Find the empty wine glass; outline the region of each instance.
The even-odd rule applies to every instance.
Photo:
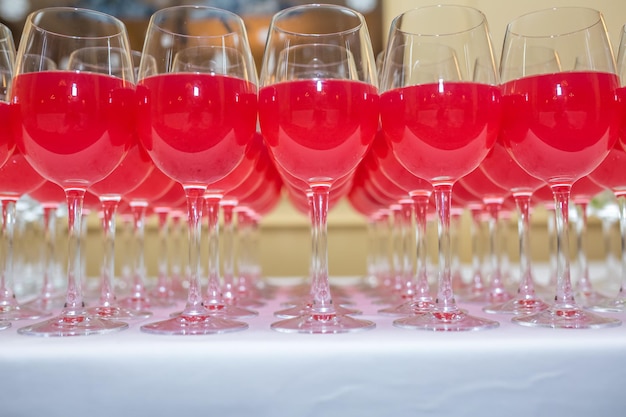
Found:
[[[398,16],[393,21],[382,70],[381,119],[383,129],[390,141],[395,154],[403,165],[415,175],[432,183],[439,221],[439,270],[437,295],[432,310],[394,321],[394,325],[405,328],[450,331],[475,330],[498,327],[498,322],[473,316],[457,306],[452,289],[450,229],[452,186],[461,178],[476,169],[495,142],[500,124],[500,95],[497,75],[486,18],[480,11],[469,7],[449,5],[441,5],[413,9]]]
[[[68,208],[68,281],[65,306],[61,314],[49,320],[18,329],[21,334],[44,336],[67,336],[97,334],[120,330],[129,327],[126,323],[105,319],[89,314],[84,307],[81,278],[83,269],[81,252],[82,204],[86,189],[112,172],[124,156],[132,140],[136,102],[133,70],[126,28],[119,19],[101,12],[76,8],[52,7],[33,12],[27,18],[17,55],[15,76],[11,91],[11,101],[14,106],[17,129],[17,146],[29,162],[43,177],[62,186],[66,193]],[[84,71],[69,60],[73,52],[86,47],[103,47],[120,53],[99,55],[100,63],[97,67]],[[54,62],[59,70],[50,70],[46,64],[48,60]],[[35,55],[46,59],[28,59]]]
[[[619,79],[615,72],[615,62],[602,15],[596,10],[578,7],[561,7],[536,11],[517,18],[507,25],[501,63],[501,74],[504,112],[502,134],[504,144],[518,164],[530,174],[546,182],[553,192],[556,212],[557,254],[557,280],[554,301],[549,308],[538,313],[514,317],[513,322],[524,325],[560,328],[594,328],[620,325],[620,320],[601,316],[584,310],[575,301],[570,274],[568,215],[571,187],[576,180],[587,175],[599,165],[617,141],[621,107],[616,97]],[[545,66],[547,55],[556,57],[558,64]]]

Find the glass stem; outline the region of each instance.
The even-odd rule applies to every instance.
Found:
[[[237,258],[238,282],[237,292],[240,297],[246,298],[250,296],[252,282],[251,251],[252,251],[251,244],[251,223],[244,209],[240,210],[237,210],[237,225],[238,223],[237,233],[239,250]]]
[[[412,219],[413,215],[413,200],[400,200],[401,212],[401,277],[402,289],[401,296],[404,298],[412,298],[415,293],[414,282],[412,275],[411,239],[414,238]]]
[[[102,199],[101,202],[103,216],[102,219],[103,241],[103,261],[101,275],[100,306],[105,307],[111,307],[115,302],[114,284],[115,264],[115,243],[116,221],[115,217],[117,208],[119,203],[119,199]]]
[[[556,277],[557,281],[556,283],[555,308],[558,309],[575,307],[574,297],[571,283],[570,264],[569,258],[570,254],[569,241],[569,200],[571,187],[566,185],[558,185],[552,187],[555,201],[556,237],[556,260],[557,264]]]
[[[158,224],[159,248],[159,254],[157,264],[157,282],[155,292],[161,298],[169,298],[170,287],[168,273],[168,224],[169,210],[160,210],[157,212]]]
[[[470,211],[471,219],[470,230],[472,250],[472,269],[471,286],[470,288],[471,292],[476,294],[481,293],[484,288],[484,284],[482,270],[483,266],[482,261],[480,239],[480,233],[482,224],[483,208],[472,208]]]
[[[43,222],[44,240],[43,273],[43,280],[42,287],[39,299],[40,305],[44,306],[52,299],[54,291],[54,280],[53,280],[56,256],[55,245],[56,226],[55,217],[57,210],[57,206],[51,206],[47,205],[43,207]]]
[[[222,196],[216,195],[205,195],[204,199],[207,212],[208,230],[208,279],[206,296],[204,302],[206,304],[221,305],[223,301],[220,278],[219,263],[220,254],[219,247],[219,214],[220,203]]]
[[[83,221],[82,208],[85,190],[81,189],[65,189],[68,208],[68,270],[66,300],[64,308],[64,314],[74,315],[82,310],[84,306],[81,283],[82,263],[81,247],[82,219]]]
[[[428,278],[427,251],[427,216],[429,201],[429,197],[421,196],[413,196],[414,205],[416,253],[415,284],[415,298],[422,300],[431,300]]]
[[[587,203],[579,203],[575,205],[577,216],[576,229],[577,256],[579,271],[579,276],[577,285],[579,292],[586,295],[590,295],[593,291],[592,285],[590,280],[587,254],[586,249],[587,213]]]
[[[619,225],[620,231],[621,253],[621,275],[620,286],[618,294],[616,298],[619,299],[624,299],[626,296],[626,195],[621,194],[616,196],[619,208]]]
[[[335,314],[330,289],[328,270],[327,229],[327,219],[330,187],[325,185],[315,185],[311,187],[313,194],[312,202],[313,218],[313,236],[317,243],[313,245],[314,249],[313,256],[312,292],[313,300],[312,309],[314,314]]]
[[[0,278],[0,306],[17,306],[17,302],[15,296],[13,284],[13,266],[13,250],[16,209],[15,205],[16,201],[12,199],[2,199],[3,236],[4,246],[4,259],[3,272]]]
[[[437,296],[435,302],[435,309],[440,312],[454,312],[459,310],[455,300],[452,287],[451,270],[451,250],[450,231],[451,209],[451,199],[452,185],[448,184],[439,184],[434,186],[434,193],[438,215],[438,246],[439,252],[438,263],[439,267]]]
[[[204,188],[185,187],[185,191],[187,199],[188,209],[188,230],[189,242],[188,253],[189,283],[187,300],[183,315],[187,315],[202,314],[204,310],[202,306],[202,300],[200,280],[199,276],[200,270],[201,224],[202,214],[204,201],[203,197],[205,190]]]
[[[135,204],[131,203],[131,208],[133,215],[134,226],[133,224],[134,239],[136,251],[134,258],[132,277],[132,298],[138,301],[142,300],[146,298],[145,289],[146,270],[145,263],[144,247],[145,239],[145,216],[147,204]]]
[[[490,202],[485,205],[489,213],[489,254],[491,265],[490,294],[491,292],[492,297],[496,297],[506,292],[503,282],[501,262],[500,249],[498,246],[499,230],[499,212],[502,204],[498,202]]]
[[[234,243],[235,230],[233,216],[233,212],[236,205],[234,201],[223,201],[221,205],[223,217],[222,242],[223,242],[223,284],[222,295],[226,303],[235,303],[236,299],[235,276],[235,241]]]
[[[518,227],[519,249],[520,275],[520,283],[518,289],[518,298],[531,299],[535,299],[535,291],[531,264],[530,247],[530,209],[531,195],[521,194],[515,196],[515,201],[518,212]]]

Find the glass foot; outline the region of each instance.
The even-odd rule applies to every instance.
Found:
[[[143,310],[139,310],[129,309],[124,307],[114,306],[100,306],[96,307],[92,307],[87,310],[89,314],[102,318],[118,320],[123,320],[142,319],[150,317],[153,313],[151,311]]]
[[[613,312],[617,312],[626,311],[626,299],[614,298],[608,297],[596,291],[592,291],[588,292],[576,292],[575,299],[577,303],[585,308],[596,311]]]
[[[463,299],[463,301],[473,303],[483,303],[498,304],[506,302],[510,300],[514,299],[514,295],[504,289],[490,290],[487,289],[481,293],[473,295]]]
[[[214,315],[202,314],[190,314],[182,313],[175,317],[161,321],[141,326],[140,330],[147,333],[166,335],[203,335],[233,332],[245,330],[249,327],[247,323],[232,320]]]
[[[18,329],[19,334],[36,336],[51,337],[80,336],[109,333],[119,331],[128,328],[128,324],[126,323],[90,315],[83,311],[76,313],[65,313],[42,322],[38,323]]]
[[[4,321],[21,320],[27,320],[43,318],[52,314],[50,312],[46,312],[41,310],[29,307],[25,305],[11,304],[4,305],[0,305],[0,320]]]
[[[294,333],[321,334],[334,333],[344,333],[368,330],[375,328],[375,323],[371,321],[367,320],[356,319],[347,315],[341,315],[334,313],[314,313],[310,311],[300,316],[287,319],[272,323],[270,328],[279,332]]]
[[[10,322],[6,321],[8,322],[0,322],[0,331],[3,330],[10,328],[12,326],[11,322]]]
[[[292,318],[296,318],[309,313],[313,303],[307,303],[305,304],[297,305],[274,312],[275,317],[287,319]],[[356,315],[361,314],[362,311],[338,305],[334,309],[336,315]]]
[[[595,314],[584,310],[576,306],[560,307],[552,306],[546,310],[535,314],[522,316],[517,316],[512,319],[512,322],[521,325],[535,327],[542,327],[572,329],[599,328],[619,326],[621,322],[620,320],[601,316]]]
[[[424,300],[410,300],[403,303],[399,305],[378,310],[378,314],[389,316],[403,316],[419,314],[425,313],[433,310],[434,304],[431,299],[426,299]]]
[[[483,308],[483,311],[487,313],[500,314],[505,314],[524,315],[533,314],[548,309],[549,305],[541,299],[534,297],[536,298],[517,298],[501,303],[491,305]]]
[[[499,326],[499,322],[473,316],[468,314],[462,310],[456,310],[445,312],[435,310],[434,311],[421,314],[398,319],[393,322],[393,325],[400,328],[437,331],[469,331],[489,329],[495,328]]]
[[[209,315],[223,317],[231,319],[235,319],[250,318],[258,316],[258,312],[245,308],[227,304],[221,303],[211,303],[207,304],[203,304],[204,309],[202,313]],[[170,313],[170,317],[177,317],[184,313],[181,311]]]

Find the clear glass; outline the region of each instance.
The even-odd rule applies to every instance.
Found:
[[[606,156],[618,137],[620,107],[616,97],[619,80],[615,71],[615,62],[602,15],[593,9],[574,7],[564,7],[542,10],[524,15],[512,21],[507,27],[501,62],[504,113],[502,135],[505,145],[519,165],[530,174],[545,181],[552,190],[556,208],[557,261],[556,294],[548,309],[534,314],[513,317],[513,322],[521,325],[557,328],[594,328],[620,325],[622,321],[585,311],[575,300],[570,273],[569,244],[569,208],[571,187],[576,180],[589,174]],[[540,132],[541,147],[537,147],[536,136],[524,134],[529,123],[533,124],[532,132]],[[557,108],[559,117],[548,123],[545,115],[553,115]]]
[[[10,133],[6,127],[9,123],[10,114],[7,93],[13,77],[15,54],[15,49],[12,34],[8,27],[0,24],[0,121],[5,127],[0,135],[0,200],[2,207],[2,240],[3,270],[0,276],[0,320],[36,319],[49,314],[33,305],[22,305],[17,301],[14,290],[14,272],[13,237],[16,218],[16,201],[31,185],[35,188],[34,182],[43,181],[41,177],[33,171],[20,153],[14,150],[14,140],[10,137]],[[3,322],[1,327],[7,328],[9,324]],[[30,172],[21,176],[24,169]]]
[[[22,35],[16,61],[15,76],[11,89],[11,101],[21,103],[15,116],[18,124],[29,125],[18,142],[29,163],[45,178],[62,186],[66,194],[68,209],[68,257],[66,302],[61,314],[48,320],[18,329],[20,334],[42,336],[72,336],[98,334],[121,330],[129,327],[126,323],[93,316],[85,309],[82,290],[83,258],[81,254],[82,204],[86,189],[112,172],[124,156],[132,139],[132,113],[126,110],[135,106],[134,77],[128,38],[124,24],[119,19],[97,11],[73,8],[54,7],[37,10],[28,16]],[[99,66],[83,71],[70,56],[79,49],[92,47],[121,52],[99,55]],[[52,133],[47,127],[51,123],[64,127]],[[50,61],[54,64],[55,69],[50,69]],[[47,125],[41,125],[43,119]]]
[[[404,328],[443,331],[461,331],[487,329],[499,326],[499,322],[470,315],[457,306],[452,287],[452,256],[450,232],[452,187],[460,178],[476,169],[496,140],[500,109],[498,79],[486,19],[480,11],[464,6],[441,5],[418,8],[403,13],[393,21],[383,64],[381,87],[381,116],[382,126],[397,156],[410,172],[432,183],[438,218],[439,269],[437,294],[432,311],[395,320],[393,325]],[[456,123],[447,123],[446,116],[458,110],[464,112],[470,109],[476,117],[461,120],[461,129]],[[418,120],[432,120],[432,124],[413,124]],[[423,99],[425,104],[416,104]],[[460,97],[473,97],[468,100]]]
[[[374,137],[378,122],[378,97],[375,61],[365,20],[358,12],[342,6],[312,4],[290,8],[277,13],[272,19],[262,65],[259,113],[260,127],[269,150],[282,175],[293,177],[305,185],[301,191],[303,199],[309,192],[311,196],[312,259],[311,284],[312,304],[300,316],[272,323],[271,328],[278,331],[302,333],[345,333],[375,328],[374,322],[340,314],[331,295],[328,272],[327,221],[330,193],[338,186],[337,182],[355,170]],[[316,114],[315,118],[302,120],[309,128],[292,130],[289,126],[297,126],[297,114]],[[362,133],[349,137],[345,133],[358,130]],[[275,134],[280,130],[288,134]]]
[[[205,201],[205,193],[209,185],[223,178],[233,171],[243,158],[247,144],[252,140],[256,131],[257,76],[244,24],[240,17],[228,11],[205,6],[175,6],[157,11],[151,18],[147,30],[138,77],[138,90],[143,101],[139,108],[139,136],[158,168],[183,186],[187,197],[189,244],[189,284],[186,305],[181,313],[163,321],[142,325],[141,331],[155,334],[192,335],[222,333],[248,329],[247,323],[230,319],[206,308],[200,285],[200,263],[201,222]],[[180,118],[167,118],[171,114],[177,115],[181,112],[187,112],[187,123],[176,123]],[[171,136],[151,135],[162,129],[173,132]],[[173,98],[182,96],[186,98],[181,102]]]

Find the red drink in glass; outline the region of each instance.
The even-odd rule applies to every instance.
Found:
[[[445,182],[452,182],[475,169],[495,142],[500,124],[500,93],[497,86],[467,82],[444,82],[446,83],[414,85],[391,90],[381,94],[381,118],[384,130],[392,145],[395,154],[401,163],[413,174],[430,181]]]
[[[16,76],[12,87],[13,103],[16,109],[17,146],[44,177],[66,188],[72,187],[85,188],[107,176],[119,163],[125,154],[132,140],[136,102],[135,90],[119,78],[92,73],[80,72],[52,71],[50,72],[26,73]]]
[[[618,119],[615,114],[621,110],[615,95],[620,81],[615,74],[594,72],[564,72],[556,74],[549,74],[527,77],[508,82],[503,85],[503,141],[515,159],[528,173],[549,183],[564,183],[570,185],[579,178],[589,173],[599,164],[614,145],[618,137]]]
[[[264,137],[274,159],[285,172],[306,182],[314,181],[331,182],[346,175],[355,168],[367,150],[376,132],[378,125],[378,95],[375,87],[362,82],[334,79],[304,80],[284,82],[262,88],[259,93],[259,116]]]
[[[163,172],[186,186],[195,185],[205,186],[222,178],[235,168],[242,159],[246,148],[256,130],[257,109],[256,86],[248,81],[227,76],[192,73],[173,73],[153,76],[141,80],[137,88],[140,99],[138,118],[140,139],[156,164]]]

